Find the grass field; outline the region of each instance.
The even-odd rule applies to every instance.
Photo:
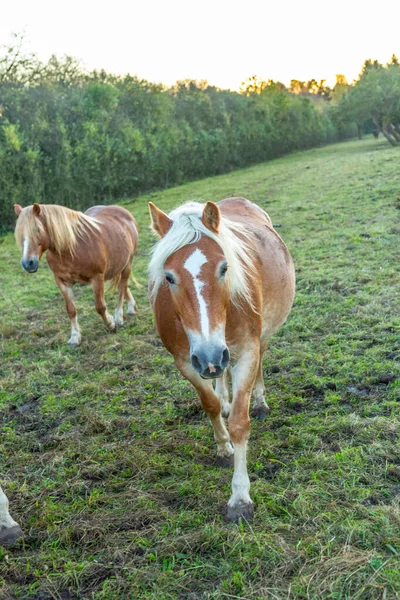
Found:
[[[367,600],[400,598],[400,357],[399,314],[400,154],[385,142],[368,139],[302,152],[258,166],[142,197],[126,205],[138,220],[142,239],[133,272],[144,287],[133,291],[141,310],[118,334],[108,334],[94,309],[91,289],[77,289],[78,311],[84,339],[78,351],[68,349],[69,325],[62,299],[44,259],[36,275],[28,275],[19,267],[20,254],[11,235],[0,240],[0,425],[0,456],[3,486],[11,501],[12,513],[25,530],[26,538],[8,550],[0,549],[0,598],[121,600],[126,599],[336,599]],[[152,240],[147,209],[149,198],[166,211],[187,200],[216,200],[233,195],[248,197],[267,210],[294,257],[297,274],[297,295],[289,320],[271,343],[264,367],[268,403],[273,410],[265,422],[253,421],[249,450],[249,470],[256,511],[253,524],[225,524],[220,509],[229,497],[232,471],[216,469],[212,429],[191,385],[184,381],[158,340],[146,295],[146,268]],[[107,298],[114,309],[116,298]]]

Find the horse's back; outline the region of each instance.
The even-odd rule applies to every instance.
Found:
[[[114,205],[104,206],[106,205],[97,205],[89,208],[85,213],[85,214],[98,220],[103,223],[106,223],[112,221],[116,221],[125,222],[129,224],[133,224],[136,231],[137,231],[137,224],[135,219],[131,213],[126,209],[120,206]]]
[[[262,208],[245,198],[239,197],[232,197],[223,200],[217,203],[223,215],[232,220],[246,223],[249,218],[256,223],[263,225],[267,224],[272,228],[272,222],[268,214]]]
[[[88,255],[87,262],[90,258],[91,268],[97,260],[99,269],[104,269],[104,276],[106,280],[113,279],[131,262],[138,246],[138,230],[136,221],[131,213],[123,207],[113,205],[105,206],[100,205],[89,208],[84,215],[94,218],[100,228],[101,233],[100,237],[95,231],[90,240],[85,239],[82,243],[82,256],[88,249]],[[76,256],[77,263],[82,260],[81,252],[77,251]]]
[[[132,241],[135,251],[138,243],[138,228],[136,220],[130,212],[121,206],[113,205],[106,206],[98,205],[88,209],[85,214],[96,219],[102,230],[103,236],[103,241],[113,244],[119,239],[120,241],[128,236]]]

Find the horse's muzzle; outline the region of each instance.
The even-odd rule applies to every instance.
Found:
[[[191,362],[193,367],[200,375],[204,379],[214,379],[222,376],[225,369],[229,362],[230,356],[228,348],[225,346],[218,348],[213,347],[209,348],[200,347],[191,353]]]
[[[22,267],[28,272],[31,273],[35,273],[38,269],[39,263],[39,259],[37,258],[32,258],[30,259],[22,259],[21,262]]]

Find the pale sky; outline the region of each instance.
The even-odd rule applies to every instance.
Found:
[[[6,4],[4,0],[0,15],[0,44],[8,43],[11,33],[25,30],[30,50],[36,52],[43,61],[53,54],[70,55],[80,59],[88,70],[96,68],[119,74],[130,73],[153,82],[161,82],[169,85],[180,79],[207,79],[210,83],[223,88],[239,89],[240,83],[254,73],[265,79],[279,80],[286,84],[292,79],[325,79],[333,85],[337,73],[345,75],[350,83],[357,76],[366,57],[387,63],[393,53],[400,55],[400,0],[332,0],[289,0],[247,0],[240,2],[221,0],[203,0],[199,2],[188,0],[116,0],[105,2],[90,0],[15,0]]]

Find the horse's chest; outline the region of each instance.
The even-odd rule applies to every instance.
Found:
[[[63,260],[49,252],[47,254],[47,261],[55,276],[64,282],[73,284],[77,283],[81,285],[87,285],[90,281],[93,275],[92,270],[87,268],[85,264],[81,262],[78,264],[77,262],[66,259]]]

